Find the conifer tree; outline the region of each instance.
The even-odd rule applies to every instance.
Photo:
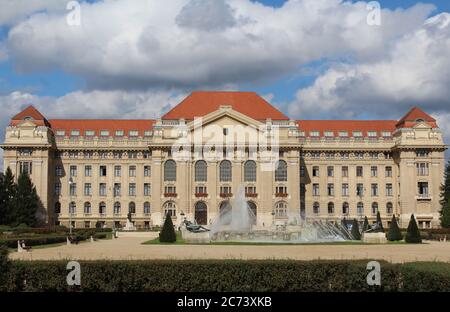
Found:
[[[363,232],[366,232],[369,228],[369,224],[367,216],[366,215],[364,220],[363,227]]]
[[[16,216],[15,201],[17,190],[17,186],[14,181],[14,176],[10,168],[8,167],[5,173],[2,178],[0,189],[0,224],[5,225],[9,225],[14,222]]]
[[[385,232],[384,229],[382,221],[380,214],[379,210],[378,212],[377,210],[377,218],[376,220],[378,221],[376,221],[379,227],[381,227],[376,231],[379,232],[383,233]]]
[[[402,235],[400,230],[396,219],[394,215],[393,216],[390,225],[389,230],[387,235],[387,239],[390,241],[399,241],[403,239],[403,235]]]
[[[30,179],[29,174],[23,173],[19,175],[16,195],[15,202],[16,213],[15,224],[25,224],[31,227],[37,226],[38,222],[37,217],[38,212],[42,206],[42,204],[38,195],[36,189]]]
[[[355,219],[354,218],[352,225],[352,227],[351,234],[354,240],[361,240],[361,234],[359,230],[359,225],[357,220]]]
[[[450,159],[447,164],[444,176],[444,183],[441,187],[441,199],[440,204],[441,202],[440,218],[441,226],[444,228],[450,228]]]
[[[172,243],[176,242],[176,235],[171,217],[169,213],[167,213],[163,226],[163,227],[159,235],[159,241],[163,243]]]
[[[408,226],[406,235],[405,240],[406,243],[422,243],[422,241],[419,229],[418,228],[416,220],[413,213],[413,215],[411,215],[411,218]]]

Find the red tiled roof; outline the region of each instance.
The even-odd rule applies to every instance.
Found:
[[[396,128],[397,120],[297,120],[299,130],[304,131],[306,137],[309,137],[311,131],[319,131],[320,136],[324,136],[324,131],[332,131],[335,137],[339,136],[339,131],[347,131],[349,137],[352,137],[354,131],[361,131],[363,136],[367,137],[369,131],[376,131],[378,136],[382,136],[381,132],[386,131],[393,132]]]
[[[437,124],[435,119],[428,114],[424,112],[424,111],[417,107],[414,107],[396,124],[397,128],[407,127],[405,128],[413,127],[416,123],[417,125],[417,120],[421,119],[428,123],[433,127],[437,127]]]
[[[233,109],[256,120],[264,120],[269,118],[273,120],[288,120],[290,119],[254,92],[209,92],[199,91],[193,93],[162,117],[162,119],[169,119],[173,120],[180,119],[192,120],[196,117],[201,117],[219,109],[223,105],[231,105]]]
[[[10,125],[14,126],[20,123],[27,118],[32,118],[34,123],[39,126],[48,126],[48,123],[46,119],[34,106],[30,105],[27,107],[22,111],[13,117],[12,117]]]
[[[90,119],[82,120],[58,120],[49,120],[49,122],[53,131],[64,130],[66,131],[66,136],[70,136],[70,131],[75,130],[80,131],[80,135],[83,136],[85,135],[85,131],[95,131],[95,136],[99,136],[101,130],[108,130],[110,136],[114,136],[117,130],[124,130],[124,136],[128,136],[129,131],[138,131],[140,136],[144,136],[144,132],[153,128],[154,120],[94,120]]]

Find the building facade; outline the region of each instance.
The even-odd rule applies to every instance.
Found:
[[[99,226],[117,227],[125,225],[129,212],[138,229],[161,224],[167,213],[178,223],[185,217],[200,224],[210,225],[236,196],[237,192],[244,192],[249,205],[256,215],[257,225],[263,227],[279,222],[285,222],[294,216],[313,220],[368,219],[374,221],[378,210],[386,226],[394,215],[399,219],[400,227],[407,227],[411,214],[415,214],[420,228],[439,227],[440,186],[443,181],[445,144],[435,119],[418,108],[414,108],[399,120],[327,120],[291,120],[255,93],[245,92],[194,92],[161,118],[156,120],[48,120],[32,106],[14,116],[6,130],[5,141],[1,146],[4,151],[4,168],[10,167],[16,176],[21,172],[29,173],[48,212],[48,223],[55,224],[72,225],[79,228]]]

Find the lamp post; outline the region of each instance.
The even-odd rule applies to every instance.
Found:
[[[73,181],[72,176],[69,180],[69,194],[70,198],[69,209],[69,233],[71,237],[72,235],[72,208],[73,210],[72,201],[72,195],[71,188],[74,182]]]

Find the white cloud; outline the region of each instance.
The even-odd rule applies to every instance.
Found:
[[[5,25],[11,25],[20,20],[25,18],[33,13],[43,10],[65,9],[66,1],[56,0],[0,0],[0,26]]]
[[[429,112],[449,112],[450,84],[450,14],[443,13],[427,20],[421,28],[405,35],[390,46],[382,59],[374,61],[367,61],[354,64],[344,64],[334,65],[322,75],[317,78],[313,85],[300,90],[297,94],[296,100],[289,105],[289,112],[296,117],[323,114],[329,117],[344,118],[374,114],[384,118],[396,118],[407,112],[414,105],[420,106]]]
[[[278,78],[282,74],[296,70],[302,64],[327,57],[338,58],[350,55],[357,60],[379,59],[392,41],[421,24],[432,10],[434,6],[419,4],[407,10],[383,10],[381,27],[367,26],[367,11],[365,2],[350,3],[337,0],[291,0],[279,9],[248,0],[223,0],[217,1],[193,0],[107,0],[97,3],[82,3],[81,27],[67,26],[65,12],[36,14],[15,26],[9,33],[8,48],[18,69],[23,72],[58,69],[84,77],[90,89],[145,89],[153,87],[185,87],[194,88],[199,85],[213,86],[227,84],[249,83]]]

